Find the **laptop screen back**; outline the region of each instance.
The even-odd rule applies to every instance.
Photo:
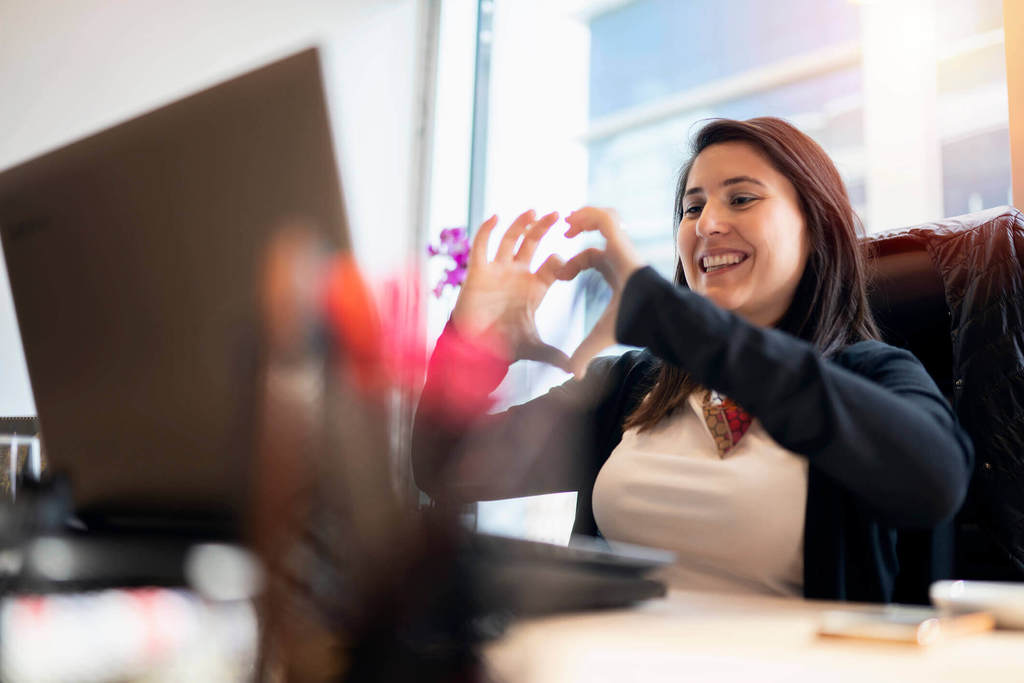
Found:
[[[13,297],[49,466],[70,476],[76,507],[82,518],[135,523],[237,522],[244,508],[255,435],[253,424],[261,366],[259,286],[265,246],[276,230],[291,220],[315,226],[330,247],[348,249],[347,229],[316,50],[308,50],[101,132],[0,174],[0,228]]]

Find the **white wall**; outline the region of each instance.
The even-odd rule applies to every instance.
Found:
[[[314,43],[323,47],[342,174],[357,254],[370,272],[382,272],[398,264],[411,244],[411,195],[421,16],[419,0],[37,0],[0,0],[0,170],[16,163]],[[5,270],[0,260],[0,415],[31,415],[35,413]]]

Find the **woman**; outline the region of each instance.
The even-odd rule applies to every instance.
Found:
[[[528,211],[505,232],[494,260],[486,260],[487,239],[497,220],[486,221],[477,234],[466,280],[448,327],[435,350],[417,425],[414,471],[419,485],[438,497],[469,501],[565,490],[579,491],[575,531],[673,549],[680,559],[667,578],[678,587],[884,602],[893,598],[898,530],[934,527],[953,515],[964,498],[972,466],[972,447],[933,381],[912,354],[880,342],[867,304],[864,266],[849,200],[835,167],[817,143],[779,119],[761,118],[746,121],[712,120],[695,137],[693,156],[680,173],[676,196],[676,284],[669,283],[640,261],[611,211],[587,207],[568,216],[569,236],[596,230],[606,238],[606,249],[585,251],[565,264],[552,257],[534,274],[528,265],[538,242],[558,217],[552,213],[536,221]],[[570,279],[587,267],[597,267],[613,287],[612,301],[593,331],[570,358],[539,341],[532,314],[554,279]],[[541,397],[498,415],[481,416],[486,396],[500,381],[508,364],[466,351],[466,341],[485,339],[509,358],[539,358],[573,370],[578,377]],[[615,341],[644,348],[615,358],[589,358]]]

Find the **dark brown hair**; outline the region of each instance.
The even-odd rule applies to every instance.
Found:
[[[880,338],[867,301],[867,267],[858,239],[863,230],[853,211],[843,182],[831,159],[816,142],[790,124],[778,118],[761,117],[745,120],[713,119],[702,127],[693,139],[690,158],[680,170],[675,194],[674,223],[676,232],[683,216],[685,191],[690,171],[697,156],[710,145],[735,141],[751,144],[765,155],[773,166],[792,183],[798,196],[811,247],[807,263],[789,308],[775,327],[812,343],[824,355],[829,357],[852,342]],[[697,386],[684,369],[659,361],[656,378],[649,393],[625,421],[624,428],[649,429],[682,404]],[[677,260],[675,283],[686,286],[681,262]]]

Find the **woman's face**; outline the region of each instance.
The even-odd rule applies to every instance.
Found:
[[[709,146],[698,155],[690,170],[683,200],[683,217],[679,225],[677,247],[688,286],[723,308],[734,312],[756,325],[771,326],[780,320],[788,308],[805,267],[809,251],[809,239],[795,188],[755,146],[744,142],[732,141]]]

